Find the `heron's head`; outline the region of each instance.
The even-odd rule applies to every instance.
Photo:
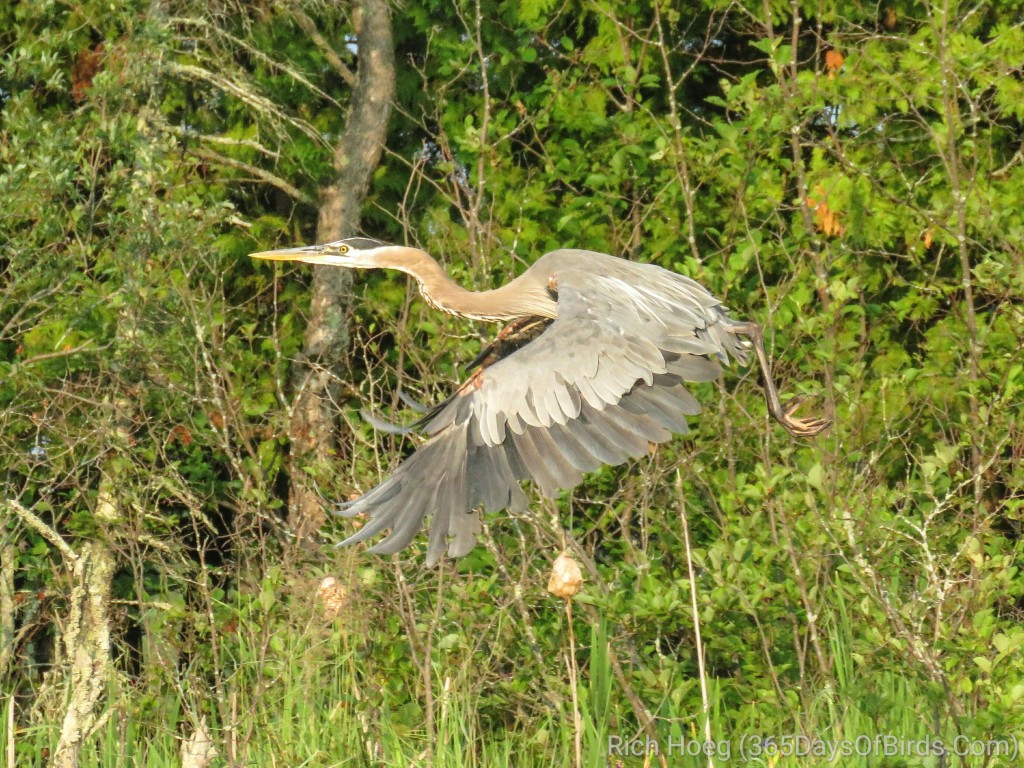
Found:
[[[328,265],[355,268],[369,268],[381,266],[377,258],[395,247],[374,239],[362,237],[351,237],[328,243],[259,252],[249,254],[253,258],[276,261],[299,261],[319,265]]]

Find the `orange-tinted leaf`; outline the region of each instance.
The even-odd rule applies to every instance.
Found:
[[[814,219],[816,227],[827,237],[839,236],[844,233],[845,228],[840,222],[838,214],[829,208],[826,201],[827,195],[821,186],[817,185],[814,189],[814,197],[808,197],[807,204],[814,209]]]
[[[71,76],[72,86],[72,96],[75,102],[79,103],[84,100],[86,91],[92,84],[93,79],[101,67],[104,44],[100,43],[95,49],[84,48],[80,51],[72,68]]]
[[[183,445],[187,446],[191,444],[193,439],[191,432],[187,428],[182,425],[176,425],[172,430],[170,435],[171,439],[180,441]]]
[[[825,66],[829,73],[829,79],[834,78],[836,72],[840,70],[844,64],[845,58],[841,52],[835,49],[832,49],[825,53]]]

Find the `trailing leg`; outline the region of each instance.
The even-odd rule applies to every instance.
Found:
[[[821,433],[831,424],[831,420],[824,418],[798,418],[793,415],[803,401],[803,397],[795,397],[784,410],[781,404],[778,392],[773,379],[768,359],[764,348],[762,331],[758,324],[751,322],[724,325],[724,329],[731,333],[745,336],[752,342],[762,375],[765,397],[769,413],[778,422],[792,435],[798,437],[810,437]]]

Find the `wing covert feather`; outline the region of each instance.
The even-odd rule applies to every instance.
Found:
[[[430,438],[387,479],[355,501],[342,505],[344,515],[369,514],[369,521],[342,544],[361,541],[391,529],[370,551],[392,553],[405,547],[431,516],[427,561],[433,565],[445,551],[455,558],[471,550],[482,524],[477,509],[525,511],[528,502],[519,482],[532,479],[546,497],[577,485],[585,472],[646,454],[650,445],[688,431],[685,417],[701,411],[698,402],[682,383],[715,380],[723,362],[746,359],[746,345],[722,327],[731,322],[717,300],[692,280],[662,269],[583,251],[555,251],[532,266],[558,287],[558,317],[536,338],[480,370],[458,392],[430,415],[424,427]],[[580,270],[581,256],[594,262],[590,271]]]

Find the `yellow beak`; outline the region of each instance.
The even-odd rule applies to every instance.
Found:
[[[291,261],[298,260],[310,262],[315,262],[321,254],[322,246],[314,245],[282,249],[278,249],[260,252],[250,253],[250,257],[257,259],[275,261]]]

